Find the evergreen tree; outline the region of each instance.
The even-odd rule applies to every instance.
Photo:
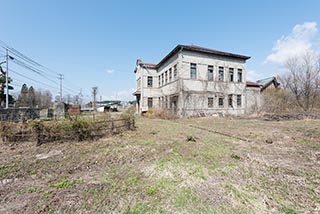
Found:
[[[27,85],[25,84],[23,84],[21,89],[20,94],[18,97],[17,102],[17,106],[20,107],[28,107],[28,90],[29,92]]]
[[[28,103],[27,103],[29,107],[33,108],[36,107],[37,103],[36,102],[35,91],[33,87],[34,86],[31,86],[28,91],[28,96],[27,94],[28,98]]]

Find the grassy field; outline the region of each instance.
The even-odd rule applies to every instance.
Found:
[[[148,213],[300,213],[320,213],[320,120],[308,120],[273,122],[269,121],[224,119],[183,119],[172,121],[137,117],[137,130],[128,132],[94,142],[66,143],[49,143],[36,147],[34,142],[15,144],[0,143],[0,213],[125,213],[129,214]]]

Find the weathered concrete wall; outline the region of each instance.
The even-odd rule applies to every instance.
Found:
[[[12,108],[8,109],[0,109],[0,121],[21,121],[25,120],[34,119],[40,118],[40,111],[39,109],[21,108]]]
[[[255,112],[261,108],[263,104],[263,96],[260,92],[260,88],[252,87],[247,87],[246,90],[246,110],[245,112],[249,114]]]

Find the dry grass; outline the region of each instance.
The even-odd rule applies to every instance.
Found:
[[[255,120],[197,119],[181,119],[172,121],[139,117],[137,121],[138,130],[93,142],[69,143],[52,143],[37,147],[31,142],[13,145],[1,144],[0,159],[0,213],[309,213],[316,213],[320,211],[320,120],[312,120],[270,122]],[[216,131],[230,135],[221,135],[208,130]],[[232,137],[239,137],[249,141],[242,141]]]

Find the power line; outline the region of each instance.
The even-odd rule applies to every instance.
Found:
[[[57,90],[58,88],[42,82],[35,80],[22,74],[11,69],[8,70],[11,71],[11,72],[16,74],[22,77],[30,80],[35,82],[39,84],[41,84],[54,89]]]

